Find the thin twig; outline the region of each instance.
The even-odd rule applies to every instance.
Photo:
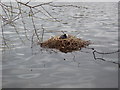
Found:
[[[45,29],[44,30],[43,25],[41,25],[43,31],[42,32],[41,42],[43,42],[43,38]]]
[[[13,26],[15,30],[18,35],[19,39],[21,40],[24,45],[25,43],[19,34],[19,33],[15,25],[13,23],[12,26]]]
[[[30,40],[27,35],[27,29],[25,25],[24,18],[22,14],[21,7],[19,4],[20,3],[17,3],[20,15],[21,15],[23,26],[25,31],[25,35],[28,41],[29,40]]]
[[[10,47],[8,46],[6,41],[5,38],[4,33],[3,26],[1,26],[2,32],[2,38],[5,46],[6,45],[8,49]]]
[[[46,11],[46,14],[47,12],[49,16],[53,19],[58,22],[60,22],[60,21],[53,17],[43,6],[40,7],[44,8],[42,9]]]
[[[44,3],[37,5],[33,6],[32,8],[38,7],[43,5],[47,5],[53,2],[47,2],[49,3]]]
[[[40,41],[37,31],[34,20],[35,19],[31,16],[32,21],[34,30],[37,37],[38,41]],[[33,14],[32,7],[31,9],[30,7],[30,11],[33,16]]]
[[[120,63],[112,61],[109,61],[103,58],[104,57],[100,58],[96,57],[96,54],[94,53],[103,54],[111,54],[119,52],[119,50],[117,51],[105,53],[99,52],[95,50],[93,50],[93,56],[95,60],[100,60],[112,63],[120,65]]]

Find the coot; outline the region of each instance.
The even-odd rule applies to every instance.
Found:
[[[67,37],[67,35],[65,34],[63,35],[62,35],[58,38],[61,39],[66,39]]]

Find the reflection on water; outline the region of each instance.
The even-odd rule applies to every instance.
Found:
[[[12,27],[8,25],[4,26],[5,34],[6,38],[11,40],[13,42],[7,42],[11,45],[11,49],[4,50],[3,55],[3,87],[10,88],[10,87],[23,88],[54,88],[52,87],[59,88],[66,88],[64,87],[73,88],[79,88],[77,87],[84,88],[86,87],[91,88],[101,88],[99,87],[116,88],[118,85],[118,76],[117,65],[115,64],[98,60],[94,60],[93,56],[92,51],[86,48],[81,50],[66,54],[58,51],[57,50],[43,49],[37,44],[37,40],[34,40],[34,44],[31,50],[31,41],[26,40],[25,32],[22,24],[19,20],[15,22],[20,33],[21,37],[25,43],[23,44],[18,36]],[[36,18],[34,19],[36,27],[37,27],[39,35],[41,36],[42,29],[41,28],[41,24],[43,24],[45,29],[44,40],[48,39],[51,36],[62,34],[61,30],[66,33],[74,35],[85,40],[90,40],[94,43],[88,47],[93,48],[99,51],[104,52],[110,52],[118,50],[118,43],[117,16],[117,3],[52,3],[56,5],[67,4],[71,4],[81,6],[85,8],[62,7],[58,7],[46,6],[45,7],[47,11],[48,9],[52,16],[61,21],[59,22],[52,22],[48,20],[41,20]],[[25,17],[24,20],[26,23],[27,29],[27,36],[30,40],[33,32],[32,23],[30,17]],[[103,55],[102,57],[106,58],[107,60],[118,61],[117,54],[106,55]],[[39,13],[35,17],[43,17],[45,16]],[[98,54],[98,58],[102,56]]]

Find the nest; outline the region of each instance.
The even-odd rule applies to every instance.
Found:
[[[90,43],[90,41],[86,41],[71,35],[68,35],[68,37],[64,39],[61,39],[60,36],[56,36],[49,39],[48,40],[41,43],[40,44],[41,47],[46,48],[51,48],[60,50],[60,51],[65,53],[74,51],[79,50],[84,47],[88,46]]]

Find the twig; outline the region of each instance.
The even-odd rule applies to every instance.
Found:
[[[19,39],[21,40],[24,45],[25,43],[20,36],[18,31],[17,30],[16,26],[13,24],[11,25],[13,26],[15,30],[18,35]]]
[[[96,61],[97,59],[100,60],[112,63],[120,65],[120,63],[119,62],[109,61],[105,60],[102,56],[102,58],[97,58],[95,53],[102,54],[111,54],[119,52],[119,50],[117,51],[106,53],[99,52],[95,50],[93,50],[93,56]]]
[[[76,62],[75,57],[75,56],[71,51],[71,53],[73,56],[73,61]]]
[[[46,5],[51,3],[53,2],[47,2],[49,3],[44,3],[37,5],[33,6],[32,8],[38,7],[44,5]]]
[[[34,20],[35,19],[31,16],[32,21],[34,30],[37,37],[38,41],[40,41],[37,31]],[[32,14],[33,15],[32,7],[31,9],[30,7],[30,11]]]
[[[41,25],[43,31],[42,32],[41,42],[43,42],[44,31],[45,29],[44,30],[43,25]]]
[[[25,3],[24,3],[17,1],[19,3],[30,8],[33,8],[38,7],[44,5],[46,5],[51,3],[53,2],[43,3],[38,5],[32,6],[28,5],[29,2]]]
[[[49,16],[52,16],[50,17],[56,21],[60,22],[60,21],[53,17],[43,6],[41,6],[43,9],[44,10],[48,13]]]
[[[33,48],[33,47],[34,39],[33,41],[35,33],[33,31],[33,34],[31,40],[31,48]]]
[[[82,8],[81,6],[71,5],[56,5],[50,4],[50,6],[55,7],[71,7]]]
[[[31,6],[26,3],[24,3],[17,1],[17,3],[19,3],[30,8],[32,8],[32,6]]]
[[[30,3],[31,0],[29,0],[29,1],[24,4],[26,4]]]
[[[23,21],[24,18],[22,14],[21,7],[19,4],[20,3],[17,3],[20,15],[21,15],[23,26],[25,31],[25,35],[28,41],[29,40],[30,40],[27,35],[27,28],[26,28],[24,20]]]
[[[3,26],[1,26],[2,32],[2,38],[5,46],[6,45],[8,49],[10,47],[8,46],[6,41],[5,38],[4,33]]]
[[[120,50],[117,50],[117,51],[104,53],[102,52],[95,51],[96,53],[101,54],[111,54],[115,53],[120,52]]]

